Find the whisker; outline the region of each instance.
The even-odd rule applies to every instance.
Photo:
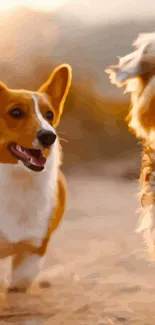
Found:
[[[67,133],[63,132],[57,132],[59,136],[59,133],[61,135],[65,135]]]
[[[60,141],[63,141],[67,143],[69,142],[65,139],[61,137],[59,137]]]

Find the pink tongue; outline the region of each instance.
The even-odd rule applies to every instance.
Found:
[[[32,163],[37,166],[44,166],[46,162],[46,158],[42,156],[38,157],[40,158],[34,157],[31,158],[31,163]]]
[[[29,159],[30,163],[31,163],[37,166],[44,166],[46,162],[46,158],[41,154],[38,156],[33,156],[29,150],[24,150],[24,152],[27,158]]]

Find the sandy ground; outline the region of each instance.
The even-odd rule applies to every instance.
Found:
[[[136,195],[138,185],[136,181],[127,182],[116,177],[112,179],[108,177],[96,176],[95,171],[92,176],[84,176],[68,177],[69,189],[70,193],[68,203],[68,210],[64,221],[50,243],[44,270],[40,275],[40,277],[51,282],[51,287],[47,289],[39,289],[36,284],[28,294],[11,294],[6,298],[3,291],[0,296],[0,324],[37,325],[62,325],[120,325],[155,325],[155,312],[154,308],[155,296],[155,265],[149,262],[140,236],[134,233],[138,218],[135,212],[138,205]]]

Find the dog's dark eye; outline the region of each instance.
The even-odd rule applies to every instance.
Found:
[[[46,119],[50,121],[51,120],[53,120],[54,115],[52,111],[50,111],[50,110],[46,112]]]
[[[23,117],[24,116],[24,112],[19,108],[15,108],[13,109],[9,112],[12,117],[16,119],[19,119]]]

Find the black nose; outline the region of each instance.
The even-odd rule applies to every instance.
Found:
[[[55,142],[56,138],[56,134],[51,131],[45,130],[41,130],[37,132],[37,139],[39,140],[40,144],[46,148],[50,146]]]

